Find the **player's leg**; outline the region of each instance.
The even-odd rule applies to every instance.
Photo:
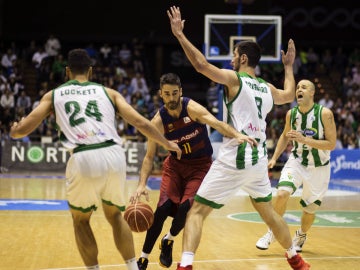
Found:
[[[200,243],[202,232],[203,223],[206,217],[210,214],[213,209],[210,206],[194,201],[193,205],[188,213],[184,229],[183,236],[183,242],[181,263],[178,266],[177,270],[188,269],[192,269],[191,266],[193,263],[194,255]]]
[[[283,216],[285,212],[287,207],[287,203],[290,197],[302,183],[302,179],[301,172],[297,169],[299,165],[297,160],[290,157],[282,170],[278,185],[277,186],[277,194],[273,201],[273,206],[275,211],[281,216]],[[269,227],[268,230],[256,243],[256,248],[263,250],[267,250],[271,244],[276,241],[276,239],[271,229]]]
[[[70,211],[72,215],[76,243],[81,256],[86,266],[89,267],[98,265],[98,249],[96,241],[92,230],[90,224],[90,219],[92,211],[84,213],[82,211],[71,208],[70,207]]]
[[[287,204],[288,201],[291,194],[288,190],[285,190],[279,189],[277,193],[277,195],[274,199],[274,210],[281,216],[283,216],[286,210]],[[256,242],[256,246],[258,249],[265,250],[269,248],[270,244],[271,244],[276,241],[276,239],[271,229],[269,228],[267,232]]]
[[[301,227],[297,229],[293,238],[293,243],[297,251],[301,252],[304,244],[307,238],[307,234],[311,227],[314,221],[316,216],[316,212],[320,206],[322,200],[326,194],[328,187],[330,179],[330,164],[327,165],[313,168],[307,168],[303,169],[302,175],[304,176],[303,183],[303,190],[300,203],[303,207],[303,211],[301,219]]]
[[[148,229],[142,251],[146,253],[150,254],[157,239],[162,231],[163,225],[167,217],[171,215],[172,210],[174,207],[173,203],[168,199],[165,203],[160,206],[157,207],[154,213],[154,221],[151,227]]]
[[[160,248],[161,252],[159,256],[159,261],[161,266],[166,267],[170,267],[172,264],[172,250],[174,242],[174,237],[178,235],[183,228],[184,228],[187,214],[190,208],[190,201],[187,199],[186,201],[180,204],[173,219],[169,232],[163,237],[160,244]]]
[[[128,269],[137,269],[137,265],[136,263],[134,246],[133,237],[132,233],[127,223],[123,217],[118,207],[107,203],[102,204],[105,216],[107,220],[110,224],[112,228],[114,241],[116,246],[122,257],[127,265]]]

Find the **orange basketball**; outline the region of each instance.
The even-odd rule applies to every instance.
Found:
[[[152,224],[154,220],[154,214],[152,209],[149,204],[141,202],[138,202],[134,204],[130,204],[126,209],[124,213],[124,217],[127,222],[129,225],[130,229],[134,232],[143,232],[149,229]]]

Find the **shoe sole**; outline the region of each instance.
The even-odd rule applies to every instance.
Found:
[[[255,247],[261,250],[267,250],[269,248],[266,248],[257,246]]]
[[[172,265],[167,266],[161,263],[161,261],[159,261],[159,265],[164,268],[168,268]]]

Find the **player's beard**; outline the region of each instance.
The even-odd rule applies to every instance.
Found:
[[[171,101],[166,104],[167,109],[170,110],[175,110],[179,107],[180,103],[180,99],[176,100],[178,101]]]

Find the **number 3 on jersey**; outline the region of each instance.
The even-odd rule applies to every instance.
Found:
[[[258,116],[261,120],[262,119],[262,115],[261,111],[263,110],[261,110],[262,104],[262,98],[258,97],[255,97],[255,102],[258,109]]]

